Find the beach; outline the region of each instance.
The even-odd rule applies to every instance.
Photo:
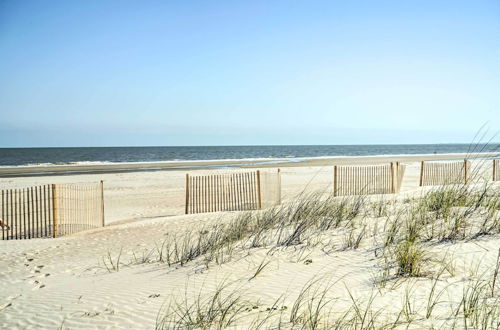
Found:
[[[144,164],[115,164],[126,168],[127,172],[115,172],[112,165],[95,165],[82,168],[78,166],[56,166],[48,167],[50,175],[43,175],[16,177],[0,177],[0,184],[3,190],[55,183],[75,183],[104,181],[105,193],[106,224],[111,224],[122,221],[132,221],[148,219],[156,217],[167,217],[184,214],[185,198],[185,173],[200,174],[209,174],[247,168],[274,171],[280,167],[282,179],[282,197],[284,201],[292,199],[303,193],[332,189],[333,165],[354,165],[383,164],[399,161],[408,165],[407,166],[401,189],[402,193],[415,191],[418,187],[419,168],[421,160],[455,160],[464,158],[466,154],[449,154],[445,155],[414,155],[392,156],[344,157],[314,159],[276,164],[252,165],[245,161],[245,165],[228,169],[226,161],[201,161],[177,163],[168,163],[167,170],[133,171],[134,167],[129,166],[144,166]],[[39,174],[43,173],[44,168],[31,168],[18,167],[9,170],[22,176],[24,171],[35,171]],[[478,160],[474,163],[482,167],[482,171],[489,173],[491,164],[483,160]],[[197,168],[177,169],[182,163],[194,167],[193,163],[204,168]],[[83,174],[74,174],[74,167],[90,172]],[[104,166],[108,172],[99,172]],[[480,157],[488,157],[493,154],[485,154]],[[206,165],[218,165],[215,169]]]
[[[500,68],[500,1],[463,2],[341,1],[290,2],[286,1],[0,1],[0,329],[309,330],[500,329]]]
[[[86,162],[69,165],[43,165],[32,166],[28,165],[18,166],[0,166],[0,177],[15,177],[53,175],[119,173],[143,171],[155,171],[164,170],[181,171],[211,168],[229,168],[233,167],[246,168],[300,167],[315,166],[351,165],[378,164],[398,161],[403,162],[416,162],[426,160],[454,160],[468,158],[489,158],[497,156],[499,152],[484,152],[480,153],[458,153],[436,154],[394,155],[364,156],[353,156],[298,158],[262,158],[240,159],[204,160],[176,161],[134,162],[106,163],[94,162],[90,164]]]
[[[374,247],[383,236],[382,224],[392,220],[391,213],[381,216],[371,214],[362,220],[368,233],[357,248],[345,248],[346,229],[339,228],[326,236],[319,235],[315,244],[305,243],[288,247],[263,244],[250,249],[235,248],[233,256],[223,261],[205,261],[203,256],[184,264],[169,265],[157,255],[166,239],[189,231],[200,232],[221,224],[229,224],[240,216],[242,212],[225,212],[185,215],[185,175],[223,172],[230,170],[225,162],[199,162],[195,165],[217,165],[217,168],[191,168],[193,162],[153,165],[162,170],[146,171],[143,164],[127,165],[126,172],[120,172],[114,165],[77,167],[75,171],[89,171],[84,174],[53,175],[69,167],[40,168],[37,176],[0,177],[2,190],[52,183],[104,182],[105,227],[54,239],[0,241],[0,328],[82,328],[123,328],[150,329],[161,324],[163,312],[175,300],[179,305],[186,296],[189,301],[199,295],[207,295],[223,283],[227,284],[226,290],[244,292],[242,312],[231,326],[238,328],[256,328],[254,321],[278,309],[288,314],[302,289],[315,280],[317,295],[326,290],[335,310],[344,310],[352,305],[351,294],[364,305],[375,294],[372,310],[384,310],[383,314],[388,320],[399,312],[406,290],[411,290],[415,320],[410,327],[419,328],[443,324],[448,325],[446,317],[461,298],[465,286],[475,276],[491,277],[495,268],[500,240],[499,234],[483,235],[472,240],[449,240],[426,247],[437,259],[449,256],[455,265],[454,271],[443,275],[438,284],[440,290],[446,288],[446,299],[435,308],[436,319],[421,318],[435,276],[424,276],[392,281],[387,288],[378,288],[373,283],[380,269],[380,257]],[[314,159],[274,164],[254,164],[246,162],[240,167],[271,171],[281,168],[282,202],[284,206],[314,191],[328,194],[332,187],[333,165],[354,165],[377,164],[399,161],[407,165],[400,193],[393,195],[372,195],[366,202],[386,201],[390,205],[399,205],[428,192],[432,187],[419,187],[420,160],[464,159],[464,154],[448,155],[418,155],[367,157],[345,157]],[[489,162],[479,159],[471,162],[487,176],[491,170]],[[20,175],[34,170],[21,168],[15,173]],[[134,166],[140,166],[142,171],[133,171]],[[494,296],[498,298],[497,289],[493,288]],[[46,170],[50,175],[39,175]]]

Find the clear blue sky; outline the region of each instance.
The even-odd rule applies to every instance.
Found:
[[[491,132],[500,129],[500,1],[135,1],[2,1],[0,5],[0,147],[36,146],[198,145],[414,143],[469,142],[482,124],[488,121]]]

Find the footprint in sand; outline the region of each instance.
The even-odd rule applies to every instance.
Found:
[[[11,306],[13,304],[10,302],[4,304],[0,304],[0,311],[1,311],[6,308]]]
[[[35,285],[34,289],[33,287],[32,289],[33,291],[41,289],[45,287],[45,284],[44,284],[37,280],[33,280],[32,282],[31,280],[31,284]]]
[[[13,301],[18,298],[21,297],[21,294],[20,294],[16,296],[11,296],[7,297],[7,301],[3,303],[0,303],[0,311],[1,311],[6,308],[12,306],[12,301]]]
[[[40,284],[40,285],[35,286],[37,287],[32,288],[32,291],[38,290],[43,288],[46,286],[44,284]]]
[[[37,274],[41,273],[41,269],[45,266],[41,265],[37,265],[39,266],[35,266],[35,268],[31,270],[31,273],[36,274]]]

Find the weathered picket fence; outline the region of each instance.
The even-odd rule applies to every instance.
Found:
[[[445,185],[456,184],[465,184],[469,183],[470,175],[470,161],[466,160],[462,161],[434,162],[421,161],[419,186]]]
[[[400,191],[401,186],[406,166],[397,162],[388,164],[378,165],[348,166],[334,166],[333,185],[334,196],[358,195],[369,194],[383,194],[396,193]]]
[[[22,239],[63,236],[89,229],[104,226],[104,216],[103,181],[99,183],[64,184],[51,184],[18,189],[8,189],[0,191],[0,222],[1,236],[3,240]]]
[[[185,214],[224,211],[234,211],[262,209],[268,207],[280,204],[281,200],[281,186],[280,169],[276,172],[256,171],[220,173],[205,175],[192,175],[186,174]]]

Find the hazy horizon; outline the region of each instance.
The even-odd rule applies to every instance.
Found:
[[[218,145],[122,145],[86,146],[53,146],[35,147],[31,146],[19,147],[0,147],[0,149],[22,149],[67,148],[125,148],[160,147],[180,147],[178,148],[187,147],[257,147],[261,146],[265,147],[282,146],[358,146],[389,146],[393,145],[397,146],[406,145],[468,145],[472,146],[483,145],[493,145],[500,144],[500,141],[489,141],[491,142],[468,143],[457,142],[451,143],[378,143],[368,144],[364,143],[352,144],[259,144],[249,145],[251,144],[243,145],[236,144]]]
[[[278,145],[240,146],[153,146],[131,147],[90,147],[22,148],[0,148],[0,167],[64,165],[87,165],[91,164],[96,165],[108,164],[172,162],[219,160],[251,160],[264,159],[271,163],[278,158],[284,162],[299,162],[305,159],[341,157],[385,156],[438,155],[457,155],[461,158],[480,157],[484,154],[491,155],[498,155],[500,144],[492,143],[490,144],[418,144],[326,145]]]

